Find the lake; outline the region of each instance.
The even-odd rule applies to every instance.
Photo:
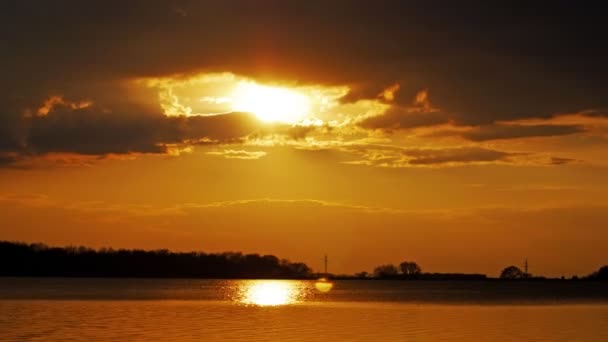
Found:
[[[309,281],[234,280],[145,279],[0,278],[0,341],[313,341],[608,341],[608,284],[581,282],[518,282],[512,283],[492,281],[336,281],[333,287],[327,284]]]

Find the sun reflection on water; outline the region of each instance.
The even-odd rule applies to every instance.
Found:
[[[296,303],[300,294],[300,290],[294,283],[286,281],[265,280],[261,280],[248,283],[247,282],[242,290],[242,302],[246,304],[264,306],[276,306]]]
[[[323,293],[327,293],[329,292],[333,289],[334,285],[332,282],[325,278],[320,278],[319,280],[315,282],[315,287],[319,292]]]

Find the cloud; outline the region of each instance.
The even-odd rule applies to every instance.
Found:
[[[356,157],[343,163],[347,164],[389,168],[403,168],[422,167],[435,168],[454,167],[470,165],[490,165],[495,164],[521,166],[554,166],[567,164],[578,161],[573,159],[556,157],[550,155],[538,153],[504,151],[476,146],[470,146],[435,148],[405,148],[397,146],[383,145],[370,145],[358,145],[342,146],[339,150]]]
[[[569,158],[551,157],[550,162],[550,164],[555,165],[562,165],[572,163],[578,161],[575,159]]]
[[[426,134],[432,137],[437,137],[454,135],[462,137],[470,141],[480,142],[493,140],[514,139],[536,137],[544,137],[568,135],[585,132],[586,128],[582,125],[574,124],[553,124],[545,119],[546,123],[532,124],[525,120],[503,121],[494,122],[490,124],[474,126],[459,125],[451,119],[455,114],[443,112],[432,105],[429,99],[429,93],[427,89],[418,91],[411,106],[392,106],[382,114],[369,117],[359,122],[359,126],[369,129],[379,129],[388,132],[395,130],[406,130],[416,128],[444,125],[448,124],[452,129],[439,128]]]
[[[76,211],[94,213],[120,213],[120,217],[129,216],[168,216],[181,215],[198,210],[237,208],[247,208],[251,209],[266,208],[270,205],[276,208],[294,208],[318,210],[323,208],[328,209],[354,212],[375,213],[390,213],[394,214],[405,213],[414,213],[423,214],[427,211],[410,211],[396,208],[372,206],[306,198],[299,199],[279,198],[255,198],[203,203],[182,203],[167,207],[137,204],[123,204],[119,205],[95,201],[78,202],[61,200],[57,198],[52,198],[44,194],[18,194],[9,193],[0,195],[0,203],[33,207],[61,208]],[[443,211],[435,210],[431,212],[436,215]]]
[[[72,109],[80,109],[88,107],[92,105],[92,101],[69,102],[65,100],[62,96],[50,96],[44,103],[35,113],[40,116],[44,116],[48,114],[54,107],[58,105],[62,105],[68,107]]]
[[[255,208],[272,206],[281,208],[310,208],[316,210],[325,208],[356,212],[373,213],[390,213],[394,214],[401,213],[415,213],[412,211],[387,207],[372,206],[314,199],[307,198],[301,199],[267,198],[258,198],[252,199],[237,200],[199,204],[185,204],[177,207],[179,211],[187,211],[195,209],[216,208],[244,207]],[[421,214],[426,211],[420,211]]]
[[[433,126],[447,123],[448,121],[441,112],[429,112],[413,111],[407,108],[393,106],[382,115],[375,116],[365,119],[359,123],[360,127],[371,129],[381,129],[389,131],[392,130],[408,129],[427,126]]]
[[[602,111],[588,110],[590,111],[584,111],[572,113],[559,113],[547,118],[531,118],[501,122],[502,125],[528,126],[533,127],[551,126],[560,127],[568,127],[573,128],[577,127],[587,135],[591,135],[608,136],[608,116]]]
[[[483,141],[503,139],[512,139],[536,137],[548,137],[574,134],[584,132],[585,130],[582,126],[574,125],[527,125],[505,124],[493,124],[491,125],[487,125],[475,127],[472,129],[461,134],[463,138],[473,141]]]
[[[11,166],[18,162],[19,161],[19,157],[13,154],[0,154],[0,168],[3,167]]]
[[[156,79],[186,80],[197,74],[231,74],[265,83],[296,85],[300,87],[337,87],[341,89],[331,100],[340,103],[336,111],[339,123],[357,124],[364,129],[391,132],[444,124],[475,128],[457,135],[474,142],[580,133],[583,129],[574,125],[542,125],[526,127],[496,123],[536,118],[551,118],[557,113],[586,112],[599,117],[608,107],[608,68],[604,62],[605,47],[590,42],[601,41],[605,35],[602,13],[595,5],[570,5],[519,4],[514,7],[519,14],[518,30],[513,30],[504,8],[481,4],[470,6],[390,1],[380,6],[366,2],[330,3],[270,1],[262,4],[183,0],[178,4],[162,1],[107,1],[92,3],[68,0],[53,4],[24,0],[0,10],[0,28],[6,33],[0,59],[4,68],[0,86],[0,152],[18,152],[22,157],[65,152],[92,155],[112,153],[164,153],[180,144],[237,143],[258,132],[260,126],[250,117],[228,114],[211,118],[182,118],[183,114],[197,114],[204,109],[226,109],[223,101],[199,101],[222,98],[226,93],[209,92],[209,85],[199,84],[184,93],[177,87],[132,90],[133,81]],[[296,127],[287,132],[258,133],[287,135],[294,139],[304,139],[316,129]],[[175,115],[174,120],[161,117],[162,113]],[[4,164],[14,158],[3,157]]]
[[[349,161],[345,163],[351,164],[364,165],[380,167],[403,168],[412,167],[449,167],[473,164],[507,163],[517,164],[517,159],[521,154],[500,151],[473,146],[468,148],[468,146],[452,148],[413,149],[385,146],[377,146],[371,147],[359,146],[361,147],[349,149],[351,153],[358,156],[360,159]]]
[[[408,162],[413,165],[455,164],[487,162],[506,161],[508,157],[516,155],[511,153],[504,152],[477,147],[460,147],[462,148],[439,149],[422,149],[406,150],[402,153],[411,158]]]
[[[105,113],[96,108],[74,110],[65,107],[53,111],[44,116],[32,119],[27,141],[27,150],[35,154],[43,154],[53,152],[69,152],[90,155],[100,155],[114,153],[164,153],[166,148],[163,144],[180,143],[180,134],[177,122],[164,119],[163,117],[143,114],[123,113]]]
[[[126,107],[115,110],[109,110],[93,105],[75,107],[70,103],[66,104],[62,101],[52,101],[44,115],[23,118],[23,128],[18,144],[4,136],[2,164],[14,163],[36,157],[54,154],[71,154],[89,156],[104,156],[114,154],[132,154],[143,153],[162,154],[173,153],[183,147],[201,144],[229,144],[243,141],[247,136],[260,128],[260,122],[250,114],[242,113],[229,113],[220,115],[189,117],[182,116],[168,117],[163,114],[146,112],[146,108]]]
[[[432,89],[435,103],[462,124],[475,125],[534,116],[549,116],[554,113],[608,107],[606,79],[608,70],[604,62],[605,47],[591,42],[602,41],[607,29],[601,26],[603,12],[600,4],[516,4],[513,8],[519,15],[517,31],[509,24],[510,12],[490,4],[463,5],[390,1],[380,6],[365,2],[327,4],[271,1],[262,4],[184,0],[177,5],[168,1],[105,1],[93,4],[69,0],[53,4],[25,1],[3,8],[0,17],[5,32],[2,59],[4,69],[2,87],[7,98],[22,101],[19,97],[81,91],[97,83],[111,83],[132,78],[229,71],[257,79],[274,80],[297,80],[305,84],[347,85],[353,90],[349,99],[375,98],[389,84],[401,84],[392,102],[405,106],[419,89]]]
[[[214,151],[208,152],[205,154],[221,156],[228,159],[235,159],[252,160],[259,159],[267,155],[267,152],[261,151],[256,151],[234,150],[225,150],[221,151]]]
[[[378,115],[365,118],[358,123],[360,127],[371,129],[380,129],[386,131],[399,130],[403,130],[427,126],[433,126],[448,123],[449,121],[447,115],[431,104],[429,97],[429,91],[425,89],[417,92],[411,104],[407,106],[399,105],[394,105],[390,107],[384,112]],[[389,91],[392,100],[394,94],[399,88],[397,83],[384,91]]]
[[[400,84],[398,83],[394,83],[388,87],[383,90],[378,96],[388,102],[392,102],[395,98],[395,94],[397,93],[400,88]]]
[[[608,118],[608,108],[599,108],[595,109],[586,111],[582,111],[579,115],[591,117],[595,117]]]

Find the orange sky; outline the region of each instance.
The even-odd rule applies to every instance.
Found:
[[[413,5],[388,1],[382,7],[353,2],[323,6],[271,1],[258,4],[196,1],[89,4],[67,1],[58,5],[20,3],[0,14],[2,24],[12,26],[1,60],[6,67],[0,90],[0,239],[90,246],[271,253],[321,269],[323,254],[329,254],[333,273],[371,271],[375,265],[412,259],[431,272],[481,272],[496,276],[502,267],[529,259],[532,273],[555,276],[589,273],[606,263],[608,204],[608,128],[605,50],[594,40],[604,37],[592,10],[555,7],[544,17],[521,15],[519,30],[509,26],[505,12],[487,7]],[[568,17],[578,31],[550,19]]]

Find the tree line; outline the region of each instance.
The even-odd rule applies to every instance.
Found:
[[[446,273],[433,273],[423,272],[421,267],[416,262],[410,261],[402,261],[399,265],[389,264],[380,265],[374,268],[373,273],[369,274],[366,272],[357,273],[354,277],[361,279],[367,278],[376,279],[396,279],[419,280],[482,280],[487,279],[487,276],[483,274]]]
[[[165,249],[159,250],[137,250],[104,248],[97,250],[85,247],[50,247],[43,244],[30,244],[0,241],[0,276],[99,277],[151,277],[218,278],[308,278],[312,276],[312,271],[306,264],[280,259],[273,255],[244,254],[240,253],[171,252]]]
[[[417,263],[408,261],[404,261],[397,266],[392,264],[379,265],[375,268],[373,273],[374,277],[381,278],[388,278],[400,276],[407,277],[414,277],[422,273],[422,269]]]
[[[190,252],[172,252],[166,249],[156,250],[120,249],[103,248],[97,250],[85,247],[51,247],[38,243],[32,244],[4,241],[0,241],[0,276],[93,277],[141,277],[186,278],[301,279],[312,278],[317,275],[304,263],[280,259],[273,255],[246,254],[234,252],[218,253]],[[377,266],[371,274],[364,272],[358,273],[354,276],[340,276],[336,278],[353,279],[412,279],[435,280],[482,280],[488,278],[482,274],[438,273],[424,273],[416,262],[404,261],[398,265],[386,264]],[[499,278],[508,280],[529,279],[546,279],[525,272],[516,266],[508,266],[501,273]],[[603,266],[597,271],[579,279],[590,280],[608,280],[608,266]]]
[[[426,273],[422,272],[422,268],[415,262],[409,261],[402,261],[399,265],[391,264],[385,264],[375,267],[372,273],[362,272],[355,274],[355,278],[362,279],[409,279],[432,280],[480,280],[487,279],[487,275],[479,274],[449,273]],[[500,274],[499,278],[505,280],[546,280],[546,277],[534,275],[530,273],[523,271],[519,267],[511,265],[503,269]],[[572,277],[572,280],[608,280],[608,265],[602,267],[597,271],[580,278],[576,276]]]
[[[507,267],[502,270],[500,275],[500,279],[513,280],[539,280],[546,279],[546,277],[533,275],[530,273],[523,271],[517,266],[512,265]],[[576,276],[572,277],[572,280],[584,279],[585,280],[600,280],[604,281],[608,280],[608,265],[602,267],[597,271],[590,274],[584,277],[580,278]],[[564,277],[561,278],[564,279]]]

